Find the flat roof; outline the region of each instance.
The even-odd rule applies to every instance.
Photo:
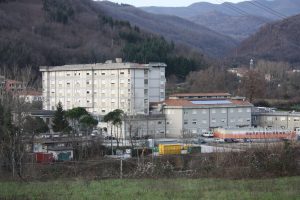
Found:
[[[193,97],[198,96],[202,97],[211,96],[231,96],[231,94],[229,93],[178,93],[170,95],[170,97]]]
[[[231,104],[233,103],[229,100],[197,100],[195,101],[190,101],[194,104],[199,105],[214,105],[227,104]]]
[[[280,111],[276,111],[274,112],[253,112],[252,115],[261,116],[286,116],[284,117],[289,116],[300,117],[300,112],[292,112]]]
[[[191,101],[184,99],[168,99],[164,101],[165,105],[171,107],[206,107],[208,108],[213,106],[216,107],[231,107],[243,106],[252,107],[253,105],[247,101],[239,100],[234,100],[230,99],[226,100],[203,100]]]
[[[164,63],[151,63],[147,64],[129,63],[125,62],[123,63],[104,63],[84,64],[77,64],[58,66],[40,66],[40,71],[74,71],[93,70],[102,70],[121,69],[148,69],[151,67],[164,67],[168,66]]]

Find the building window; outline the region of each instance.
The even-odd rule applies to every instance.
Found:
[[[197,124],[197,121],[193,121],[192,124],[195,125]]]
[[[160,121],[158,121],[158,124],[162,124],[162,122]]]
[[[238,112],[242,112],[242,108],[238,108]]]
[[[211,121],[212,123],[216,123],[216,119],[213,118]]]
[[[214,109],[211,110],[212,113],[216,113],[216,110]]]
[[[187,125],[188,123],[188,121],[184,121],[184,124]]]
[[[105,75],[104,71],[103,73],[102,71],[101,75]],[[105,110],[104,111],[105,113]]]
[[[86,73],[86,75],[90,75],[90,73]]]
[[[197,114],[197,110],[192,110],[192,114]]]
[[[124,75],[124,72],[120,72],[121,75]]]
[[[227,109],[222,109],[221,112],[221,113],[225,114],[223,113],[227,113],[226,110]]]
[[[250,113],[251,112],[251,108],[247,108],[247,112]]]

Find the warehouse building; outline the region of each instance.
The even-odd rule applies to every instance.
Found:
[[[253,126],[258,127],[273,128],[278,129],[299,130],[300,128],[300,113],[298,112],[288,112],[276,111],[265,109],[266,110],[259,109],[255,109],[255,110],[252,114],[252,120]]]

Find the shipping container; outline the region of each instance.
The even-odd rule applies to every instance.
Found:
[[[61,161],[70,161],[72,159],[71,156],[71,152],[62,152],[57,155],[58,159],[56,160]]]
[[[159,144],[159,154],[162,155],[172,155],[181,154],[182,145],[178,144]]]
[[[53,154],[51,153],[49,153],[39,152],[35,154],[37,164],[38,163],[45,163],[45,164],[53,162],[54,160]]]
[[[188,153],[192,154],[197,153],[201,153],[201,146],[190,146],[188,149]]]

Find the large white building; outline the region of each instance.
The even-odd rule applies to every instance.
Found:
[[[86,64],[69,65],[49,67],[39,67],[42,73],[43,87],[43,96],[44,98],[43,109],[48,110],[54,110],[60,101],[65,109],[71,109],[75,107],[84,107],[90,112],[99,115],[104,115],[116,109],[120,109],[129,114],[149,114],[149,103],[163,101],[165,98],[165,70],[166,64],[162,63],[137,64],[135,63],[125,63],[120,59],[116,59],[116,62],[108,61],[106,63]]]

